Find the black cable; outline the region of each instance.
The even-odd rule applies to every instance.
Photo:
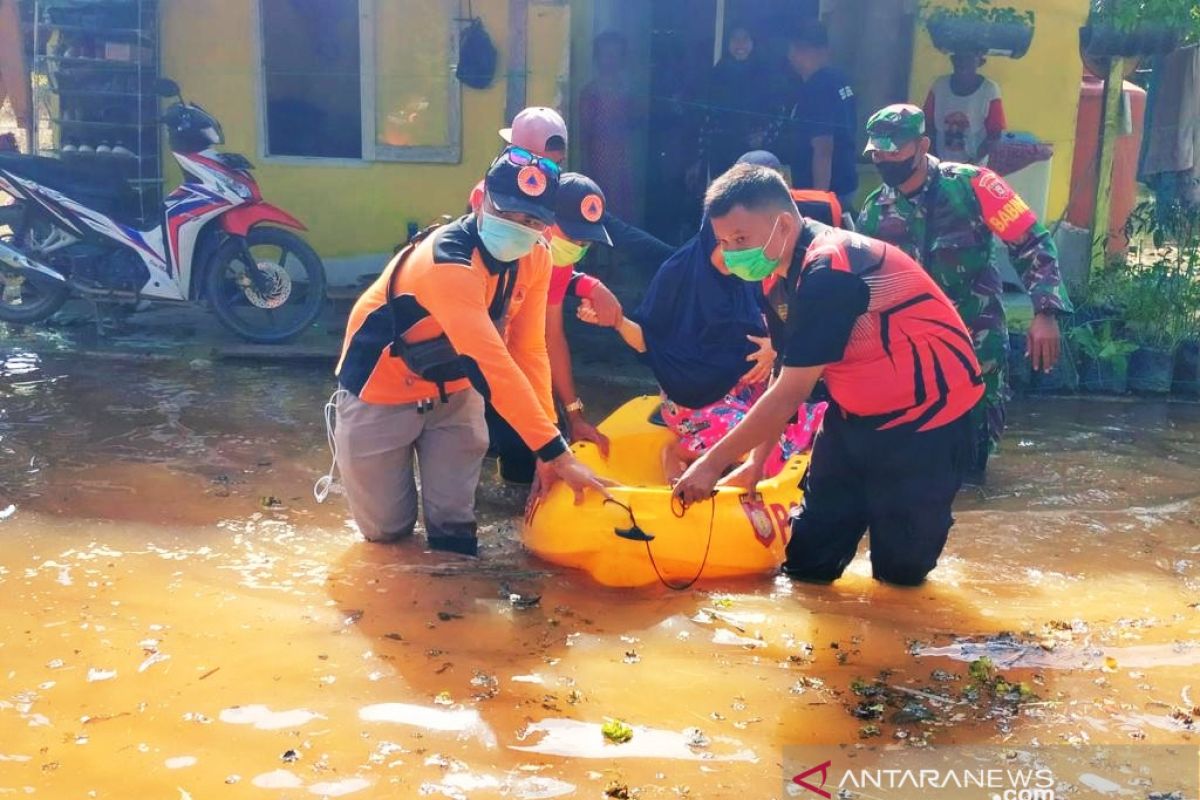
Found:
[[[672,583],[665,577],[657,564],[652,552],[649,539],[645,541],[647,556],[657,577],[662,585],[673,591],[683,591],[692,587],[701,577],[706,567],[710,552],[715,524],[716,500],[715,495],[711,502],[710,520],[705,550],[699,567],[696,573],[692,578],[681,584]],[[634,528],[641,530],[636,520],[631,506],[609,497],[603,502],[613,504],[625,510],[629,517]],[[676,511],[675,500],[680,499],[673,495],[671,499],[671,508],[673,515],[680,520],[685,515],[687,507],[680,501],[680,510]]]

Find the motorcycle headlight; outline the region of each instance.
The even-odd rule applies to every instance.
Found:
[[[253,199],[253,193],[251,189],[244,184],[235,182],[233,185],[234,192],[242,199],[247,200]]]

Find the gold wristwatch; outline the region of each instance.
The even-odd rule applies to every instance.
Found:
[[[565,405],[565,410],[569,413],[582,413],[584,409],[584,402],[578,398],[572,402]]]

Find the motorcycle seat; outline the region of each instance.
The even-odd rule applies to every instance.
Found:
[[[121,176],[109,170],[65,163],[59,159],[4,152],[0,152],[0,168],[22,178],[32,181],[62,194],[96,211],[118,219],[123,222],[131,222],[136,219],[138,203],[136,193]]]

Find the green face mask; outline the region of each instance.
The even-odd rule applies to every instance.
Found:
[[[726,267],[732,275],[748,282],[762,282],[778,268],[779,258],[769,259],[765,254],[766,247],[770,244],[778,225],[778,217],[764,246],[739,250],[723,250],[723,256]]]
[[[560,236],[556,236],[551,239],[550,246],[553,266],[568,266],[579,262],[589,249],[589,245],[579,245]]]

